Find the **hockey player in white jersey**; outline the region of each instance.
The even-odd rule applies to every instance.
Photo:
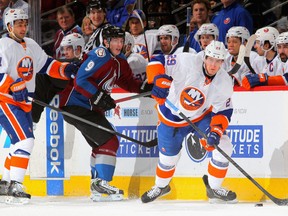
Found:
[[[229,53],[226,57],[224,62],[224,66],[227,71],[230,71],[233,67],[237,60],[241,44],[246,45],[248,38],[249,40],[250,34],[247,28],[242,26],[234,26],[229,29],[226,35],[226,44],[228,49],[228,53]],[[239,85],[241,86],[242,78],[246,75],[250,73],[251,73],[249,68],[248,67],[244,62],[236,73],[232,75],[232,76],[234,80],[234,84]],[[256,52],[252,51],[250,53],[250,57],[249,57],[251,62],[254,62],[254,60],[258,55]]]
[[[200,47],[202,51],[209,45],[212,40],[213,40],[217,41],[219,36],[219,32],[218,28],[215,24],[211,23],[205,23],[201,25],[201,26],[197,31],[194,36],[194,39],[198,42]]]
[[[135,9],[130,16],[128,22],[129,27],[129,31],[133,37],[135,42],[133,50],[133,52],[141,54],[148,62],[152,55],[159,47],[159,43],[157,39],[157,31],[153,30],[150,30],[145,31],[144,27],[146,27],[147,23],[146,17],[143,11],[139,9]],[[143,23],[144,29],[142,26]]]
[[[157,108],[160,122],[157,128],[158,136],[159,159],[156,171],[155,185],[141,196],[142,203],[150,202],[160,197],[169,193],[171,189],[169,184],[174,174],[181,150],[183,138],[192,131],[201,139],[201,143],[208,151],[212,151],[212,157],[209,162],[208,169],[208,175],[203,175],[203,180],[206,187],[207,195],[211,202],[237,202],[235,193],[221,187],[223,181],[226,175],[229,163],[226,158],[215,149],[213,145],[219,145],[230,157],[232,153],[232,145],[225,131],[228,126],[233,110],[231,98],[233,91],[233,84],[230,77],[222,67],[227,52],[223,43],[217,41],[213,41],[206,47],[204,58],[188,53],[181,53],[177,55],[170,56],[166,56],[164,72],[167,74],[160,74],[156,76],[152,73],[154,84],[151,95],[158,103]],[[166,100],[168,100],[172,103],[184,114],[202,131],[207,134],[207,141],[194,131],[189,124],[170,107]],[[150,74],[147,74],[149,79]]]
[[[172,55],[183,52],[183,47],[177,47],[179,40],[180,34],[178,28],[174,25],[162,25],[158,30],[157,36],[158,38],[159,43],[160,41],[161,52],[155,54],[151,57],[151,61],[148,63],[147,70],[148,70],[153,73],[154,72],[158,72],[158,67],[163,67],[165,60],[165,55]],[[191,48],[189,48],[188,52],[193,54],[197,54],[195,50]],[[154,81],[152,80],[148,80],[148,83],[152,83]],[[152,77],[154,76],[149,76]]]
[[[145,81],[146,79],[146,67],[148,63],[146,59],[141,55],[138,53],[133,52],[134,44],[135,44],[134,39],[130,33],[129,32],[125,32],[125,43],[123,48],[123,52],[125,55],[127,59],[127,61],[132,71],[135,78],[141,80],[141,81]]]
[[[283,75],[283,62],[277,57],[276,44],[276,38],[278,37],[279,33],[277,29],[273,27],[264,27],[257,30],[255,34],[257,36],[256,38],[256,42],[254,46],[255,49],[259,56],[256,58],[254,60],[251,64],[257,74],[264,73],[266,73],[268,76]]]
[[[274,75],[270,76],[266,73],[254,74],[246,75],[243,79],[242,84],[244,88],[249,89],[250,89],[256,86],[264,86],[266,85],[271,86],[275,86],[288,85],[288,60],[287,62],[288,56],[288,32],[284,32],[279,35],[276,40],[276,43],[278,55],[277,58],[281,60],[284,66],[283,67],[283,75]]]
[[[35,79],[36,73],[46,73],[50,76],[65,80],[69,80],[73,73],[77,71],[75,65],[56,61],[47,55],[39,45],[32,39],[25,37],[28,27],[28,16],[22,9],[10,9],[4,14],[5,18],[5,22],[8,32],[7,37],[1,38],[0,43],[0,123],[11,139],[11,145],[9,154],[6,158],[4,165],[4,169],[0,186],[0,198],[5,197],[6,203],[27,203],[32,196],[25,192],[22,185],[34,143],[34,138],[32,126],[31,107],[31,103],[28,99],[28,95],[32,96],[35,88]]]
[[[183,46],[177,48],[177,47],[179,40],[180,34],[178,29],[177,26],[169,24],[167,25],[162,25],[158,30],[157,36],[158,38],[159,43],[160,41],[161,54],[168,55],[180,53],[182,53],[184,48]],[[196,54],[196,52],[193,48],[189,48],[188,52]]]

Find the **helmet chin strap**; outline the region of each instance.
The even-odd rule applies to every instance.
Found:
[[[11,25],[10,29],[11,27],[11,31],[9,31],[9,28],[7,29],[9,33],[10,34],[11,34],[13,39],[15,39],[19,42],[23,41],[21,40],[23,39],[18,38],[14,33],[12,30],[13,27]]]

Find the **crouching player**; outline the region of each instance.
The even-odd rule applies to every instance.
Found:
[[[156,171],[155,185],[141,196],[142,203],[147,203],[169,193],[171,189],[169,184],[174,174],[180,155],[183,140],[186,135],[192,131],[201,139],[201,143],[207,151],[212,151],[212,157],[209,162],[208,167],[208,175],[203,175],[203,180],[206,187],[207,195],[211,202],[226,202],[233,203],[237,202],[235,192],[222,188],[221,186],[228,170],[229,161],[213,147],[218,144],[230,157],[232,153],[232,145],[225,131],[228,126],[233,111],[231,99],[233,91],[233,84],[228,74],[222,67],[226,53],[225,47],[223,43],[217,41],[213,41],[206,47],[204,57],[187,53],[182,53],[172,56],[166,56],[164,68],[160,69],[158,64],[158,71],[165,71],[165,74],[156,75],[154,78],[154,86],[152,90],[152,96],[158,103],[157,107],[160,123],[157,129],[158,135],[159,159]],[[202,131],[207,134],[207,141],[194,131],[188,123],[170,107],[165,98],[172,103],[184,114]],[[147,78],[151,81],[150,73],[147,67]]]

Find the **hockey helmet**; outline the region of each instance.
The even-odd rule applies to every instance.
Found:
[[[267,26],[268,27],[264,27],[257,30],[255,34],[256,36],[256,41],[259,41],[261,47],[263,46],[265,41],[269,41],[270,45],[271,45],[271,49],[275,47],[276,43],[276,38],[278,37],[279,33],[277,29],[273,27]]]
[[[213,40],[205,49],[205,57],[208,56],[218,59],[220,59],[224,60],[227,53],[225,46],[222,42]]]
[[[89,12],[93,9],[102,10],[105,12],[106,12],[106,5],[100,0],[89,0],[88,5],[86,9],[86,12],[89,13],[91,13]]]
[[[162,25],[158,30],[157,37],[158,35],[158,38],[163,35],[167,35],[171,36],[171,43],[172,47],[171,51],[176,47],[179,41],[179,38],[180,34],[178,28],[174,25]]]
[[[5,13],[4,18],[6,27],[8,30],[8,24],[13,27],[14,23],[14,21],[19,20],[28,20],[28,15],[23,11],[25,10],[19,9],[10,9]]]
[[[284,32],[280,34],[276,39],[276,45],[281,44],[288,44],[288,32]]]
[[[217,27],[214,23],[205,23],[201,25],[201,26],[195,34],[194,37],[194,38],[199,44],[200,38],[200,36],[203,35],[207,34],[212,35],[214,36],[214,40],[218,40],[219,32],[218,28]]]
[[[241,42],[243,45],[246,39],[247,42],[248,38],[249,40],[250,34],[247,28],[242,26],[233,26],[235,27],[231,27],[228,31],[226,35],[225,42],[227,44],[229,36],[230,37],[237,37],[241,38]]]
[[[124,39],[125,41],[125,32],[120,28],[116,26],[110,25],[105,27],[104,26],[102,33],[102,35],[103,39],[107,39],[109,42],[111,39],[112,38],[119,38],[119,37]]]
[[[77,47],[80,46],[81,48],[81,50],[83,50],[85,45],[85,41],[82,35],[78,33],[73,33],[66,35],[62,40],[60,46],[63,47],[68,46],[72,46],[73,48],[73,50],[77,50]]]

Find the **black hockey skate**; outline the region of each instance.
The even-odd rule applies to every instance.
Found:
[[[124,191],[117,188],[108,184],[108,182],[99,178],[96,178],[91,180],[91,197],[90,197],[94,202],[103,201],[118,201],[123,200]]]
[[[9,182],[2,180],[0,180],[0,203],[4,203],[7,195],[9,186]]]
[[[167,187],[162,188],[156,187],[158,186],[153,186],[150,190],[144,193],[141,197],[142,202],[145,203],[151,202],[158,198],[168,194],[170,193],[171,189],[169,185],[165,186]]]
[[[214,189],[211,188],[208,182],[208,176],[206,175],[205,174],[202,178],[204,183],[206,187],[207,196],[208,196],[210,204],[211,203],[236,203],[238,202],[237,197],[235,192],[228,190],[224,188]]]
[[[8,191],[7,196],[5,202],[8,204],[25,204],[29,203],[30,199],[31,199],[31,195],[25,192],[22,183],[15,181],[11,181]]]

